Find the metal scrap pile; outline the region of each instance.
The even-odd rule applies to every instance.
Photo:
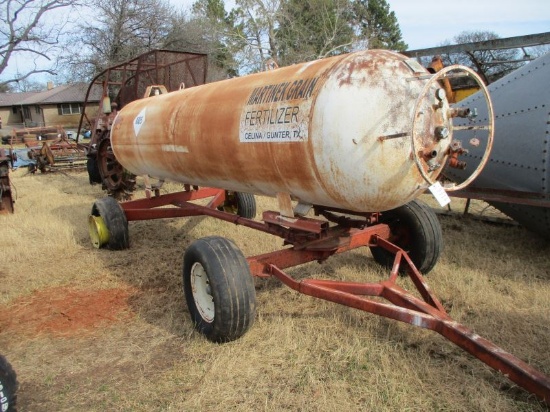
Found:
[[[33,173],[37,170],[44,172],[51,171],[62,168],[81,168],[85,167],[86,161],[86,146],[70,140],[62,127],[38,127],[36,128],[14,129],[12,133],[10,144],[14,144],[23,143],[28,150],[28,158],[34,162],[29,165],[29,170]]]

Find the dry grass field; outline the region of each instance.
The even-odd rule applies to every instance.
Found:
[[[99,186],[89,186],[86,172],[29,175],[24,168],[11,173],[17,196],[14,215],[0,217],[0,353],[6,355],[19,375],[19,411],[360,411],[546,411],[548,407],[438,334],[301,295],[272,280],[256,280],[257,314],[255,324],[243,338],[223,345],[213,344],[194,331],[183,299],[181,274],[183,250],[195,239],[215,234],[233,239],[247,257],[282,247],[280,239],[208,218],[177,219],[130,223],[130,249],[123,251],[95,250],[88,237],[87,218],[94,200],[104,196]],[[441,217],[445,243],[444,254],[426,280],[453,318],[550,376],[550,244],[519,227],[489,224],[455,217]],[[317,276],[329,279],[362,279],[375,282],[387,276],[365,249],[330,258],[324,265],[313,263],[288,271],[296,277]],[[274,207],[271,199],[259,198],[259,210]],[[404,278],[401,285],[411,286]]]

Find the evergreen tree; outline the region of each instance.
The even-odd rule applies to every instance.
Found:
[[[353,22],[356,33],[360,41],[365,42],[368,49],[386,49],[398,51],[405,51],[409,46],[402,40],[402,36],[396,16],[394,12],[390,10],[389,4],[384,0],[354,0],[352,5],[353,15]]]
[[[349,24],[350,12],[350,2],[346,0],[287,0],[282,3],[281,18],[276,36],[279,46],[279,62],[284,65],[326,57],[351,50],[353,42],[353,30]]]

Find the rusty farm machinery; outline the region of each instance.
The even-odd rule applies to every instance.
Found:
[[[29,158],[29,171],[32,173],[39,171],[43,173],[61,170],[82,169],[85,165],[87,148],[84,144],[71,140],[62,126],[44,126],[39,127],[12,129],[11,136],[8,137],[7,142],[11,147],[11,150],[18,153],[25,152],[25,157]]]
[[[91,82],[87,91],[77,136],[81,135],[85,128],[90,127],[91,137],[87,150],[87,167],[90,184],[98,183],[113,196],[124,200],[130,197],[135,185],[135,176],[122,167],[114,156],[110,141],[110,131],[118,110],[134,100],[162,92],[159,88],[150,87],[155,84],[162,85],[163,90],[176,90],[182,87],[192,87],[206,83],[208,57],[204,54],[163,50],[152,50],[128,61],[109,68],[98,74]],[[102,97],[99,111],[88,107],[87,103],[95,88],[101,88]]]
[[[14,201],[12,193],[12,187],[9,174],[11,169],[13,168],[13,164],[16,159],[14,152],[10,148],[7,152],[5,149],[0,149],[0,214],[8,214],[14,212]]]

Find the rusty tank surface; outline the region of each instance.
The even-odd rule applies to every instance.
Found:
[[[310,62],[149,97],[129,103],[116,115],[111,132],[112,149],[118,161],[132,173],[197,185],[279,197],[290,197],[305,205],[318,205],[360,212],[383,211],[393,209],[412,200],[433,184],[448,160],[460,154],[462,149],[452,142],[452,117],[467,116],[467,111],[457,111],[450,108],[439,78],[448,75],[455,67],[433,76],[413,59],[391,51],[369,50]],[[487,142],[488,151],[492,140],[492,128],[489,124]],[[477,77],[469,69],[460,67],[467,75]],[[488,111],[493,110],[487,95]]]

